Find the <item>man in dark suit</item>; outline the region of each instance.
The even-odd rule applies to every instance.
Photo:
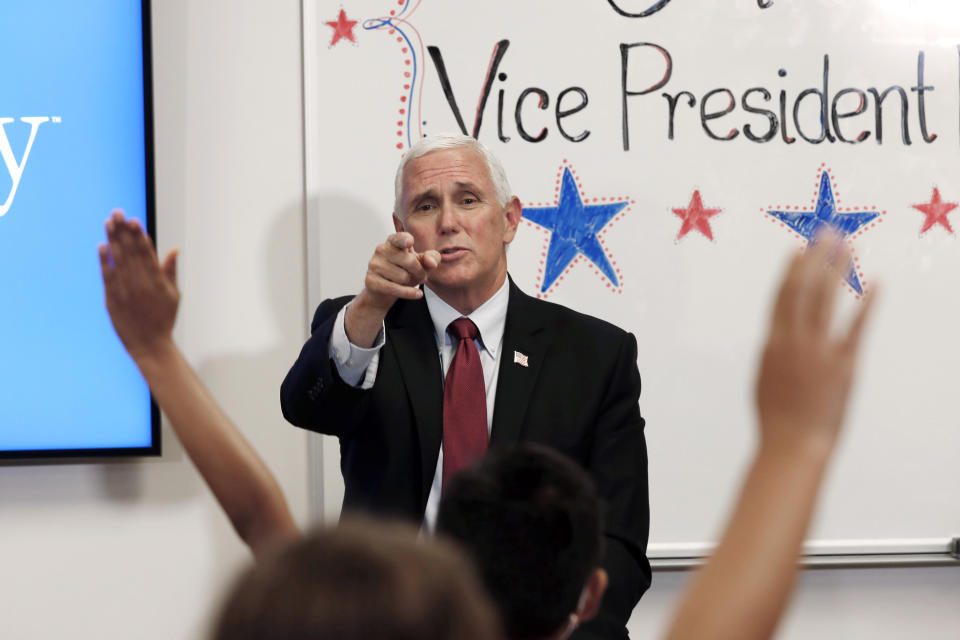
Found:
[[[650,581],[650,568],[645,555],[649,524],[646,449],[638,403],[640,388],[635,337],[608,323],[525,295],[507,277],[506,247],[517,231],[522,212],[498,160],[477,141],[465,136],[441,135],[427,137],[409,150],[397,171],[394,217],[396,232],[375,250],[358,296],[323,301],[316,311],[309,340],[281,386],[281,403],[285,417],[293,424],[339,437],[345,487],[344,510],[361,509],[421,521],[431,529],[445,478],[481,455],[488,444],[530,441],[553,447],[580,463],[592,475],[607,506],[604,566],[611,579],[599,616],[577,632],[577,638],[626,638],[626,620]]]

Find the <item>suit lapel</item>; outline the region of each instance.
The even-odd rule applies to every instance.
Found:
[[[442,375],[433,327],[426,304],[422,299],[400,305],[397,309],[390,338],[396,352],[399,366],[414,416],[420,447],[422,488],[421,497],[424,506],[434,477],[442,436]]]
[[[498,377],[490,445],[518,443],[522,433],[524,421],[530,397],[544,361],[549,344],[549,332],[545,330],[544,319],[534,300],[519,290],[511,279],[509,300]],[[526,355],[526,367],[516,360],[522,360]]]

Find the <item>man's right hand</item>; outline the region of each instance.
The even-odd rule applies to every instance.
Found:
[[[425,282],[430,272],[437,268],[441,261],[440,253],[432,249],[418,254],[414,249],[414,237],[408,232],[399,232],[389,235],[384,243],[378,245],[369,263],[364,282],[364,287],[347,309],[344,320],[348,338],[355,345],[366,348],[373,345],[381,328],[384,317],[397,299],[419,299],[424,295],[419,286]]]

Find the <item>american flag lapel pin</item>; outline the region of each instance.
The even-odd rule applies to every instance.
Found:
[[[519,365],[523,367],[529,367],[529,360],[527,355],[518,351],[514,351],[514,363]]]

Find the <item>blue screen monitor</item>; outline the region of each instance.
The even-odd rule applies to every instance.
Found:
[[[154,205],[149,0],[31,0],[27,2],[5,2],[0,10],[0,311],[0,458],[87,457],[160,454],[159,414],[142,377],[115,334],[105,307],[96,246],[105,240],[103,225],[112,209],[121,208],[140,221],[154,237]]]

